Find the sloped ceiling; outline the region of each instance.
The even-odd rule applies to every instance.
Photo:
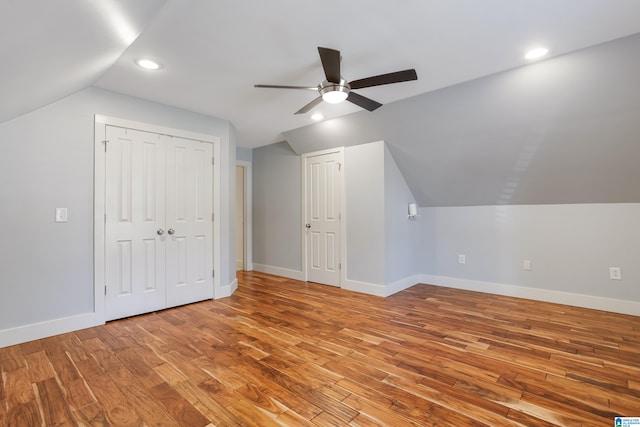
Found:
[[[97,1],[69,0],[54,1],[44,0],[2,0],[0,4],[0,56],[2,63],[0,70],[0,123],[4,122],[55,101],[94,84],[97,79],[113,66],[140,34],[148,23],[163,6],[164,1],[152,0],[101,0]]]
[[[343,76],[349,80],[407,68],[416,68],[420,80],[364,90],[360,93],[386,104],[375,113],[365,113],[349,103],[331,106],[323,103],[315,109],[327,118],[317,129],[336,129],[335,124],[350,120],[339,135],[362,138],[363,128],[374,137],[384,136],[421,205],[583,201],[606,200],[602,195],[568,197],[574,187],[553,190],[548,183],[561,172],[549,173],[577,160],[581,168],[600,152],[575,152],[576,144],[538,146],[533,154],[509,141],[534,139],[531,123],[509,115],[522,107],[508,97],[522,82],[517,79],[509,85],[494,77],[507,70],[521,70],[513,76],[524,76],[563,60],[568,53],[640,32],[640,1],[634,0],[409,0],[394,3],[387,0],[326,0],[321,4],[307,0],[186,1],[182,0],[7,0],[0,3],[0,100],[0,124],[89,86],[101,88],[229,120],[236,127],[238,146],[251,148],[287,139],[295,146],[307,131],[311,116],[292,114],[315,96],[313,92],[257,89],[255,83],[315,85],[324,79],[316,46],[341,49]],[[549,119],[537,128],[541,135],[552,130],[558,140],[574,116],[540,98],[538,108],[550,108]],[[514,164],[522,156],[531,156],[526,172],[517,176],[518,189],[534,188],[521,198],[515,190],[495,191],[511,179]],[[549,46],[551,59],[529,66],[522,53],[539,43]],[[149,72],[136,67],[134,60],[147,56],[163,64],[159,71]],[[602,174],[620,174],[612,160],[597,171]],[[472,175],[447,175],[436,171],[476,170]],[[635,199],[627,192],[608,198],[614,201]],[[606,75],[593,75],[597,86],[612,80]],[[591,103],[582,93],[565,95],[567,104],[572,97]],[[499,120],[495,126],[482,126],[473,120]],[[419,128],[419,139],[412,124],[415,120],[431,124]],[[424,183],[441,179],[443,186],[438,190]],[[472,178],[474,186],[453,185]],[[557,147],[548,156],[544,147]],[[356,130],[356,122],[367,126]]]
[[[468,82],[393,103],[372,113],[358,113],[314,125],[285,132],[285,138],[298,154],[334,147],[385,140],[420,206],[640,202],[640,61],[640,34],[638,34],[524,67]]]

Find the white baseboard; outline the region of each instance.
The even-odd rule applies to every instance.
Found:
[[[373,284],[369,283],[356,281],[347,279],[343,281],[342,286],[343,289],[382,297],[387,297],[403,290],[411,287],[421,282],[423,275],[414,275],[386,285]]]
[[[409,288],[419,283],[423,283],[423,275],[414,275],[389,284],[386,286],[385,295],[383,296],[389,296],[401,291]]]
[[[238,282],[237,278],[229,285],[230,291],[229,296],[231,296],[238,288]]]
[[[97,322],[95,312],[78,315],[31,324],[8,329],[0,330],[0,348],[48,337],[104,324],[101,322]]]
[[[304,275],[302,271],[293,270],[277,267],[276,267],[255,263],[254,262],[252,266],[254,271],[265,273],[288,278],[295,280],[305,281]]]
[[[342,283],[341,289],[383,297],[387,296],[386,286],[377,284],[373,284],[365,282],[362,282],[346,279]]]
[[[220,286],[220,288],[215,292],[214,293],[214,299],[224,298],[230,296],[237,290],[238,286],[238,281],[236,277],[231,283],[225,286]]]
[[[425,275],[421,275],[420,283],[423,283],[454,288],[522,298],[574,306],[631,315],[640,316],[640,302],[628,301],[602,297],[536,288],[525,287],[513,285],[479,281],[443,276]]]

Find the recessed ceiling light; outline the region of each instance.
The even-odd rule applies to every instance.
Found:
[[[145,69],[150,70],[157,70],[160,68],[160,64],[154,61],[147,59],[142,58],[144,59],[139,59],[136,61],[137,65]]]
[[[310,118],[315,121],[319,121],[323,119],[324,117],[323,115],[319,113],[314,113]]]
[[[548,53],[548,49],[543,47],[539,47],[529,50],[525,56],[526,59],[536,59],[540,58],[544,56]]]

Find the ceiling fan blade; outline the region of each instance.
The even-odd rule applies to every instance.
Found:
[[[341,78],[340,69],[340,62],[341,58],[340,51],[328,48],[318,47],[318,49],[325,74],[327,81],[334,83],[340,83]]]
[[[347,98],[347,101],[351,102],[369,111],[373,111],[382,106],[383,104],[379,103],[376,101],[353,92],[350,92]]]
[[[277,85],[269,85],[257,84],[253,87],[260,88],[267,88],[288,89],[298,89],[309,90],[313,90],[317,91],[318,87],[299,86]]]
[[[397,83],[407,81],[417,80],[417,74],[414,68],[401,71],[385,74],[369,77],[349,82],[351,89],[358,89],[382,85]]]
[[[321,103],[323,99],[322,98],[321,96],[316,98],[312,101],[303,107],[294,114],[303,114],[309,111],[317,105]]]

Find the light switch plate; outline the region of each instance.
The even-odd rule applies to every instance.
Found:
[[[59,223],[64,223],[68,221],[68,213],[67,208],[56,208],[55,215],[55,221]]]
[[[621,268],[619,267],[611,267],[609,268],[610,280],[622,280],[621,273]]]

